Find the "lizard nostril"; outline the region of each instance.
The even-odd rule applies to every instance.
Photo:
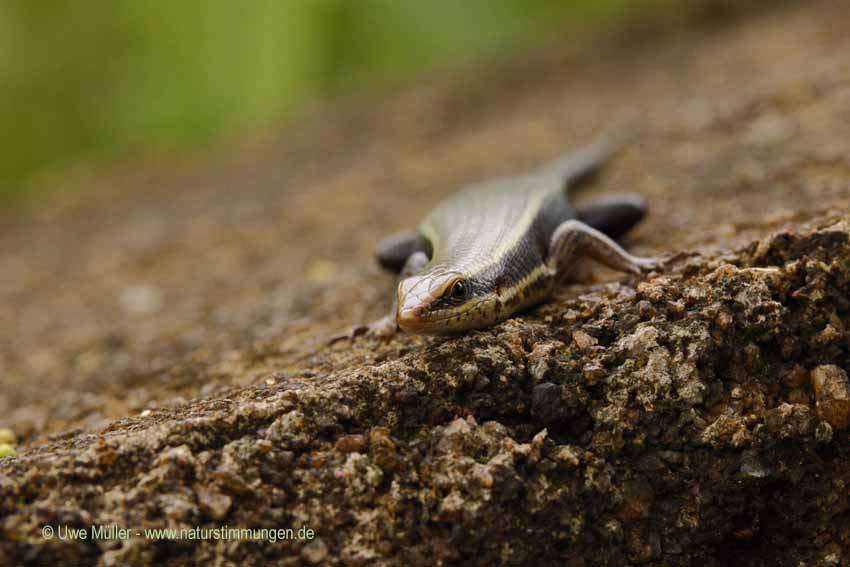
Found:
[[[421,317],[425,311],[424,307],[420,305],[416,305],[418,306],[406,307],[403,306],[399,308],[398,315],[398,319],[401,320],[411,322],[421,318]]]

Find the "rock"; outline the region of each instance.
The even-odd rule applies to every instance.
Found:
[[[154,286],[146,285],[133,285],[125,288],[120,292],[119,299],[120,303],[128,315],[147,315],[155,312],[161,309],[164,303],[164,296],[162,290]]]
[[[605,377],[607,373],[604,367],[598,364],[588,363],[583,366],[582,371],[583,376],[588,383],[594,383]]]
[[[766,113],[761,115],[751,123],[749,130],[743,133],[743,138],[746,143],[756,145],[768,145],[780,142],[784,139],[793,134],[793,129],[786,119],[780,114],[776,113]]]
[[[345,435],[339,438],[335,444],[336,451],[337,450],[344,453],[363,452],[368,444],[365,436],[360,434],[352,434],[350,435]]]
[[[389,429],[385,427],[375,427],[370,430],[369,435],[368,444],[370,455],[375,464],[382,469],[391,471],[396,469],[402,464],[398,454],[396,442],[391,437]]]
[[[232,503],[231,497],[209,487],[201,486],[197,486],[195,490],[196,495],[201,511],[215,520],[221,520],[227,515]]]
[[[580,451],[577,448],[569,446],[561,446],[556,449],[555,457],[559,462],[568,467],[575,467],[579,465],[581,457]]]
[[[741,476],[747,480],[760,480],[768,477],[771,473],[770,469],[765,466],[756,451],[749,450],[744,452],[741,460],[740,471]]]
[[[804,385],[808,377],[808,374],[805,369],[800,365],[794,365],[789,371],[785,373],[783,380],[790,388],[798,388]]]
[[[808,405],[784,403],[779,406],[767,411],[764,419],[767,430],[772,433],[778,434],[783,438],[808,434],[812,430],[814,419],[813,413]]]
[[[455,452],[460,451],[466,439],[472,432],[472,428],[475,424],[474,419],[470,417],[469,419],[458,418],[454,420],[443,429],[441,434],[437,443],[437,450],[443,452]]]
[[[598,340],[587,333],[581,330],[576,330],[578,331],[573,332],[573,339],[577,346],[582,349],[586,349],[597,344]]]
[[[536,423],[543,425],[547,425],[555,423],[565,418],[567,412],[561,397],[562,388],[558,385],[551,383],[543,383],[534,387],[532,391],[532,416]]]
[[[0,443],[4,443],[6,444],[13,445],[16,441],[16,437],[14,433],[11,429],[5,428],[0,428]]]
[[[80,177],[93,190],[0,214],[0,426],[14,429],[17,453],[0,460],[0,558],[8,565],[306,565],[709,566],[843,565],[850,556],[849,475],[845,402],[850,320],[850,140],[846,116],[850,103],[850,23],[845,2],[805,2],[718,32],[679,33],[671,46],[631,49],[580,42],[563,52],[478,75],[473,69],[451,88],[437,84],[371,105],[364,99],[241,150],[155,170],[124,165],[102,177],[88,166]],[[493,327],[444,338],[401,334],[384,341],[368,337],[325,347],[325,337],[388,307],[393,284],[364,260],[381,234],[411,223],[459,180],[519,172],[584,138],[626,103],[641,109],[640,134],[593,187],[601,192],[622,187],[646,196],[651,212],[624,241],[635,254],[672,254],[663,268],[650,274],[621,274],[595,265],[534,308]],[[122,541],[46,540],[41,528],[117,524],[132,528],[310,528],[320,537]],[[140,216],[158,219],[160,242],[141,254],[126,246],[126,227]],[[706,0],[725,13],[750,2]],[[592,68],[578,83],[564,70]],[[120,291],[136,284],[157,286],[153,290]],[[685,160],[670,156],[687,144]]]
[[[652,505],[655,497],[654,492],[650,484],[645,480],[635,480],[626,483],[623,487],[623,500],[617,511],[617,516],[620,521],[626,523],[639,519],[645,519],[650,517]]]
[[[552,367],[552,359],[553,355],[558,349],[562,347],[561,343],[551,342],[548,342],[536,345],[529,355],[529,365],[532,375],[536,382],[542,382],[551,371]]]
[[[817,413],[820,419],[829,423],[833,428],[838,430],[846,428],[850,422],[850,383],[844,370],[834,365],[821,365],[811,371],[811,381],[815,393]]]
[[[493,488],[494,478],[486,466],[476,465],[472,472],[472,478],[476,479],[476,480],[482,488],[487,489]]]
[[[716,420],[703,430],[700,439],[703,443],[708,443],[717,448],[727,446],[737,448],[746,445],[751,440],[751,436],[746,426],[746,422],[741,416],[731,415],[721,415]]]
[[[824,444],[831,442],[833,438],[834,431],[832,426],[826,421],[822,421],[818,423],[815,429],[815,437],[818,442]]]
[[[301,552],[301,557],[310,564],[315,565],[322,563],[327,558],[328,552],[327,546],[321,538],[315,538],[303,546]]]
[[[187,523],[197,519],[199,510],[193,501],[191,501],[189,495],[181,493],[179,494],[171,493],[162,495],[157,499],[158,507],[169,521],[176,523]]]

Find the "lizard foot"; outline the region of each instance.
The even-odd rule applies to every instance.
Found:
[[[661,256],[645,257],[639,257],[634,260],[634,266],[638,269],[634,271],[637,274],[647,274],[653,271],[662,271],[670,261],[673,258],[669,255],[659,255]]]
[[[328,341],[329,345],[345,340],[352,342],[358,337],[365,336],[378,338],[386,341],[396,334],[398,328],[395,319],[389,316],[386,316],[369,324],[363,324],[355,325],[347,332],[340,333],[331,337]]]

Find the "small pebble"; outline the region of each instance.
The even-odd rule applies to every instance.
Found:
[[[494,481],[492,474],[489,471],[486,466],[478,465],[472,470],[471,475],[483,489],[488,489],[492,488]]]
[[[326,283],[332,280],[338,269],[335,263],[331,261],[322,259],[313,262],[307,269],[307,278],[312,282],[318,284]]]
[[[753,451],[745,451],[742,456],[740,468],[740,473],[743,478],[750,480],[759,480],[768,477],[771,472],[762,462],[757,452]]]
[[[532,406],[531,410],[532,416],[535,422],[542,425],[546,425],[558,422],[565,417],[565,410],[561,398],[561,387],[556,384],[548,382],[535,386],[532,392]]]
[[[783,376],[783,380],[788,387],[797,388],[803,385],[807,377],[807,373],[803,367],[799,365],[796,365]]]
[[[16,440],[16,436],[12,430],[7,428],[0,428],[0,443],[14,444]]]
[[[573,339],[578,346],[583,349],[586,349],[597,344],[598,340],[582,330],[578,330],[573,333]]]
[[[197,499],[201,510],[206,514],[215,520],[222,520],[227,514],[232,504],[232,498],[228,495],[206,487],[198,487],[196,490]]]
[[[560,446],[555,454],[556,459],[561,463],[567,466],[572,467],[578,466],[580,463],[580,455],[578,450],[570,446]]]
[[[828,443],[832,440],[833,436],[833,429],[831,425],[826,421],[822,421],[816,426],[815,431],[815,436],[816,440],[820,443]]]
[[[129,315],[144,315],[153,313],[159,311],[162,307],[164,303],[164,295],[161,289],[153,286],[143,285],[133,285],[125,288],[120,292],[119,299],[120,304]]]
[[[363,452],[367,444],[365,436],[360,434],[351,434],[349,435],[344,435],[337,440],[335,444],[335,449],[341,452],[346,453]]]
[[[623,490],[623,500],[617,510],[617,518],[623,522],[632,522],[639,519],[645,519],[650,517],[651,510],[655,495],[651,486],[646,480],[635,480],[624,483]]]
[[[847,427],[850,422],[850,382],[845,371],[836,365],[821,365],[811,371],[811,380],[815,394],[817,414],[820,419],[827,422],[835,429],[839,430]]]
[[[311,564],[318,564],[325,560],[328,554],[328,550],[326,545],[321,538],[316,538],[305,545],[301,551],[301,555],[304,560]]]

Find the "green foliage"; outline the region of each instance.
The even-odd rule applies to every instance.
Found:
[[[118,152],[170,150],[210,143],[230,133],[289,117],[308,101],[353,88],[364,89],[439,65],[458,65],[485,54],[510,51],[530,42],[540,32],[558,33],[561,27],[599,22],[630,6],[651,4],[654,0],[463,0],[400,1],[386,0],[253,0],[245,2],[182,0],[113,0],[106,2],[0,0],[0,127],[5,134],[0,141],[0,194],[11,194],[26,188],[33,173],[47,167],[61,167],[78,159]]]

